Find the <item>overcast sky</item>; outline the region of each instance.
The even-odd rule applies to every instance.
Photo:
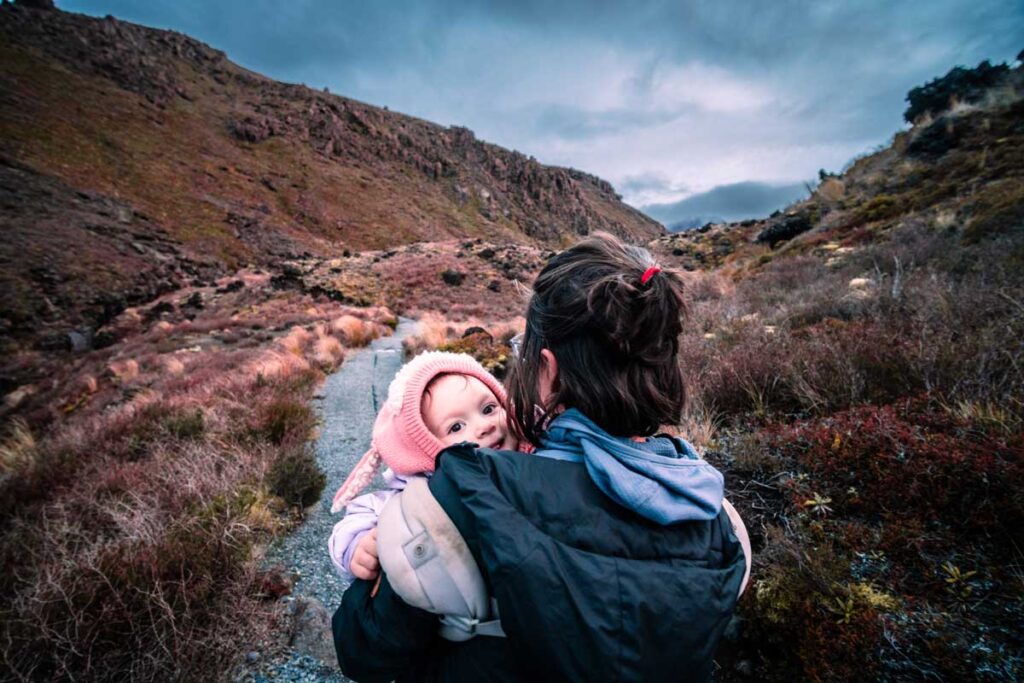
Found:
[[[536,156],[541,162],[579,168],[606,178],[635,206],[677,202],[723,186],[754,187],[762,195],[767,184],[790,196],[794,185],[816,177],[818,169],[838,170],[853,157],[884,143],[902,126],[905,92],[958,64],[974,66],[983,59],[1010,62],[1024,45],[1024,3],[1017,0],[807,0],[734,0],[653,2],[524,0],[493,2],[465,0],[294,0],[287,2],[264,0],[56,0],[62,9],[101,16],[109,14],[142,24],[184,32],[226,52],[232,61],[276,79],[306,84],[448,125],[466,125],[480,138]]]

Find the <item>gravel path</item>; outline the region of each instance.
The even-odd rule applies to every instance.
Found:
[[[379,406],[386,397],[389,384],[402,363],[402,339],[415,333],[416,322],[403,318],[392,336],[374,340],[367,349],[360,350],[347,357],[339,371],[329,376],[313,399],[321,419],[320,434],[315,446],[318,463],[328,478],[321,500],[307,511],[307,518],[294,532],[268,551],[264,565],[282,564],[298,576],[290,600],[305,597],[317,599],[332,615],[349,583],[336,574],[327,553],[326,542],[334,525],[342,516],[329,513],[334,493],[369,447],[373,423]],[[333,659],[326,667],[313,657],[292,652],[272,662],[250,662],[254,667],[239,679],[251,681],[348,681],[339,671]],[[380,486],[379,476],[370,489]]]

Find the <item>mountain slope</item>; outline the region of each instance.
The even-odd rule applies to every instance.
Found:
[[[5,4],[0,23],[3,34],[3,153],[84,188],[120,195],[159,220],[183,240],[217,245],[227,254],[256,259],[265,245],[239,232],[224,215],[233,212],[260,222],[260,232],[290,233],[313,249],[320,240],[363,249],[434,238],[490,235],[555,243],[601,228],[632,238],[649,238],[661,232],[656,223],[621,203],[609,183],[574,169],[547,167],[521,154],[479,141],[467,128],[449,128],[301,86],[276,82],[230,63],[224,54],[181,34],[116,21]]]
[[[468,129],[442,126],[302,86],[277,82],[232,64],[222,53],[184,35],[118,21],[6,3],[0,6],[0,176],[3,180],[5,242],[0,249],[5,306],[0,309],[0,333],[28,333],[40,321],[97,326],[124,307],[200,277],[207,279],[246,264],[269,265],[294,256],[337,257],[345,252],[465,237],[557,247],[593,230],[608,230],[636,242],[664,233],[659,225],[621,202],[609,183],[574,169],[544,166],[532,158],[480,141]]]
[[[824,174],[810,197],[765,220],[710,226],[652,241],[661,262],[686,269],[692,307],[679,345],[693,412],[687,436],[704,438],[707,459],[720,469],[752,539],[754,589],[738,603],[739,624],[716,658],[719,681],[1021,680],[1024,673],[1020,634],[1024,608],[1020,567],[1024,518],[1024,247],[1024,66],[999,68],[1000,79],[967,101],[957,85],[966,69],[955,69],[927,87],[945,93],[886,148],[856,160],[840,175]]]

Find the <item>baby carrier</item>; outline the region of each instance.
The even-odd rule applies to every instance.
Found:
[[[409,605],[440,615],[440,636],[452,641],[464,641],[479,635],[506,637],[501,625],[496,601],[489,596],[481,573],[467,545],[453,522],[432,494],[426,479],[414,477],[400,494],[392,497],[384,507],[378,522],[378,545],[379,561],[394,591]],[[746,528],[734,507],[723,498],[722,505],[728,515],[745,556],[746,569],[740,588],[741,595],[749,579],[751,564],[751,547]]]
[[[478,635],[505,637],[498,617],[496,601],[488,596],[485,584],[473,556],[455,525],[430,491],[426,478],[413,478],[401,493],[391,498],[382,510],[378,524],[378,551],[380,564],[396,594],[410,605],[441,616],[440,635],[448,640],[463,641]]]

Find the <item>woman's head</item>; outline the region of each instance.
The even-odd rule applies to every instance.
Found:
[[[625,244],[606,233],[597,233],[551,259],[535,280],[526,315],[526,327],[519,356],[508,377],[511,428],[522,431],[520,436],[537,445],[541,428],[555,407],[577,408],[609,433],[624,436],[655,434],[659,426],[679,422],[685,401],[685,388],[678,360],[678,343],[684,310],[681,279],[674,270],[654,270],[654,260],[645,249]],[[558,373],[550,374],[552,364],[545,361],[544,348],[553,356]],[[551,390],[541,397],[541,387]],[[539,415],[533,406],[542,407]]]

